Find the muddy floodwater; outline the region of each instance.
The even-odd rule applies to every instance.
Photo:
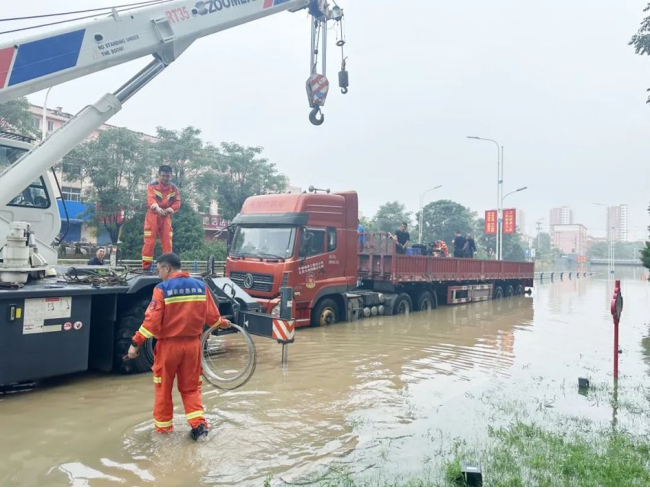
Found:
[[[615,412],[607,402],[578,393],[577,378],[585,375],[595,384],[612,382],[613,328],[609,308],[614,283],[605,276],[536,285],[532,296],[443,308],[426,315],[415,313],[405,317],[382,317],[298,331],[296,342],[289,349],[289,369],[282,370],[280,345],[257,338],[258,364],[254,378],[239,391],[223,392],[204,386],[204,404],[212,428],[208,442],[199,445],[190,441],[179,398],[176,392],[176,431],[168,437],[154,434],[151,418],[154,385],[149,374],[128,377],[87,373],[49,382],[30,392],[0,395],[0,485],[244,485],[317,483],[328,470],[341,469],[353,480],[372,479],[373,475],[417,473],[439,464],[453,438],[479,444],[489,426],[498,425],[510,412],[498,408],[500,400],[512,400],[534,412],[548,410],[626,426],[626,411]],[[616,270],[623,283],[625,306],[620,328],[621,358],[621,383],[641,385],[650,371],[650,287],[641,269]]]

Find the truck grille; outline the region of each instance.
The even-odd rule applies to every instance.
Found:
[[[245,286],[246,278],[249,273],[237,272],[231,272],[230,279],[239,286],[244,289],[264,292],[268,292],[272,291],[273,283],[273,275],[259,274],[251,274],[253,281],[252,287]]]

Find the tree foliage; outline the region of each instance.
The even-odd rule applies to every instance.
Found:
[[[650,54],[650,16],[646,16],[642,21],[637,33],[633,35],[628,44],[633,46],[636,54],[642,55],[646,55]],[[643,12],[647,12],[650,11],[650,3],[644,8]],[[650,97],[649,97],[646,103],[650,103]]]
[[[96,204],[90,211],[90,223],[99,233],[104,227],[109,234],[112,243],[117,243],[121,227],[133,217],[136,211],[142,204],[145,186],[151,173],[150,145],[139,139],[138,134],[123,128],[115,128],[100,132],[97,139],[86,142],[73,150],[67,159],[79,161],[82,167],[82,174],[91,184],[84,189],[85,199]]]
[[[246,198],[253,195],[284,191],[287,184],[287,178],[278,172],[275,164],[260,156],[264,149],[260,147],[247,147],[234,143],[227,143],[223,142],[214,152],[217,158],[218,178],[218,199],[220,214],[226,219],[230,220],[239,212]]]
[[[474,222],[476,214],[466,207],[456,202],[449,200],[440,200],[428,203],[423,210],[423,243],[427,244],[431,244],[440,239],[444,240],[448,245],[452,242],[456,231],[460,231],[462,235],[472,234],[474,230]],[[416,215],[416,219],[419,223],[419,211]]]
[[[0,104],[0,130],[18,133],[27,136],[37,136],[37,130],[34,125],[35,116],[29,111],[30,103],[25,97],[16,99]]]
[[[402,222],[410,223],[410,212],[407,211],[405,205],[397,201],[392,201],[384,204],[380,207],[372,220],[372,224],[373,230],[383,232],[390,232],[394,233],[398,228]]]

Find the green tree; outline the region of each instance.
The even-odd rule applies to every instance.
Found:
[[[99,232],[104,227],[108,232],[112,243],[117,243],[121,227],[132,218],[141,206],[144,198],[144,186],[149,178],[151,165],[149,144],[142,140],[132,131],[122,128],[116,128],[101,132],[96,140],[88,141],[74,149],[68,159],[82,162],[82,174],[91,183],[84,192],[86,199],[97,206],[89,211],[91,225]],[[121,214],[124,219],[118,219]]]
[[[522,243],[520,234],[517,233],[513,234],[505,234],[503,237],[503,259],[510,261],[524,261],[526,258],[523,244]]]
[[[645,248],[641,250],[641,259],[643,264],[646,268],[650,269],[650,241],[649,241],[645,243]]]
[[[35,116],[29,111],[30,103],[25,97],[16,99],[0,104],[0,130],[15,132],[27,136],[37,136],[37,130],[34,125]]]
[[[217,159],[218,177],[218,200],[220,213],[224,218],[229,220],[235,217],[249,196],[284,191],[287,184],[287,178],[283,175],[278,173],[276,165],[265,158],[260,157],[263,151],[262,147],[247,147],[234,143],[221,143],[218,149],[214,151]]]
[[[650,16],[646,16],[642,21],[639,29],[636,34],[634,34],[628,44],[633,46],[636,54],[642,55],[646,55],[650,54]],[[647,12],[650,11],[650,3],[644,8],[643,12]],[[649,97],[646,103],[650,103],[650,97]]]
[[[399,227],[402,222],[410,223],[410,213],[406,210],[405,205],[397,201],[391,201],[380,206],[371,223],[373,230],[383,232],[390,232],[394,233]],[[412,235],[410,239],[414,239]]]
[[[456,231],[460,231],[462,235],[472,234],[474,227],[474,222],[476,214],[466,207],[456,202],[449,200],[439,200],[431,202],[424,207],[423,212],[423,243],[433,243],[439,239],[444,240],[450,248],[450,252],[453,252],[452,242]],[[415,219],[419,221],[419,211]],[[479,241],[475,240],[478,248]]]
[[[210,202],[217,199],[217,160],[218,153],[212,145],[204,143],[200,137],[201,131],[195,127],[189,126],[179,131],[172,130],[161,127],[157,127],[157,136],[160,140],[154,144],[155,151],[156,165],[168,164],[172,167],[174,184],[180,188],[183,201],[197,203],[200,211],[207,212]]]
[[[199,247],[195,249],[181,253],[181,259],[187,261],[207,261],[210,255],[214,255],[216,261],[225,261],[227,255],[226,244],[222,241],[213,240],[205,242]]]
[[[587,254],[590,259],[607,259],[609,255],[609,244],[606,242],[596,242],[591,245],[589,249]]]

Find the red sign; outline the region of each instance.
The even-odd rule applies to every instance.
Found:
[[[484,232],[486,235],[493,234],[497,233],[497,210],[489,210],[485,212]]]
[[[503,234],[516,234],[516,209],[503,209]]]

